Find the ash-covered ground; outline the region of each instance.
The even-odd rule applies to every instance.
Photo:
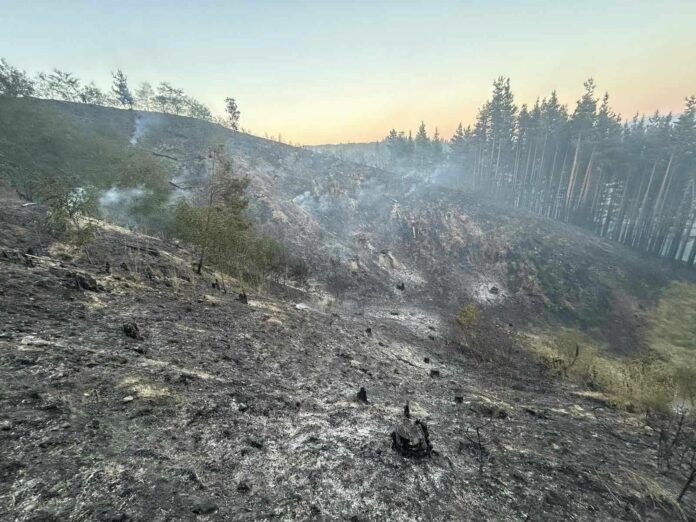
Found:
[[[465,336],[457,335],[448,312],[410,287],[370,292],[365,306],[355,306],[360,289],[360,266],[352,266],[358,282],[344,290],[352,298],[324,307],[322,294],[278,284],[242,303],[234,292],[223,293],[213,273],[194,274],[189,251],[176,245],[105,225],[85,253],[71,250],[40,230],[41,208],[7,198],[0,202],[0,518],[4,520],[356,520],[674,520],[694,518],[693,499],[679,508],[670,499],[680,484],[655,472],[655,437],[636,416],[616,411],[579,389],[554,379],[517,344],[514,325],[493,307]],[[395,448],[392,432],[403,433],[406,427],[427,425],[429,442],[410,455]],[[376,263],[399,268],[388,253],[375,252]]]

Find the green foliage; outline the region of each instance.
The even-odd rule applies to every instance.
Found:
[[[662,354],[673,357],[682,364],[687,364],[692,361],[696,355],[696,284],[683,282],[677,282],[665,289],[662,293],[655,309],[650,312],[648,319],[650,326],[649,340],[652,348]]]
[[[114,135],[114,131],[107,128],[92,128],[80,125],[75,119],[70,119],[47,103],[29,99],[0,97],[0,176],[6,179],[25,199],[34,200],[37,196],[38,187],[48,179],[60,177],[65,184],[74,179],[73,189],[87,184],[101,189],[108,187],[114,178],[114,172],[126,156],[125,148],[127,141]]]
[[[51,232],[69,243],[82,248],[93,239],[96,226],[92,219],[97,214],[97,201],[96,192],[93,187],[87,187],[75,189],[59,181],[52,179],[41,185],[42,199],[47,205],[46,221]]]
[[[459,325],[463,328],[469,328],[473,327],[478,323],[479,317],[479,312],[475,304],[470,303],[458,309],[456,316],[456,320]]]
[[[279,244],[270,238],[257,236],[246,214],[247,202],[244,193],[249,182],[248,178],[240,177],[234,175],[232,162],[222,146],[210,148],[205,161],[208,174],[205,183],[199,187],[196,195],[197,203],[184,200],[177,205],[174,215],[174,229],[177,236],[195,246],[199,254],[198,269],[199,274],[205,264],[210,264],[243,282],[255,285],[261,284],[268,272],[284,254]]]
[[[136,150],[124,156],[123,159],[115,168],[115,181],[114,185],[121,188],[134,187],[141,187],[157,192],[168,191],[170,187],[169,183],[170,173],[166,167],[153,155],[143,151]]]
[[[104,217],[122,225],[135,226],[145,229],[151,229],[167,234],[171,233],[173,214],[173,209],[170,203],[171,193],[171,186],[168,180],[173,176],[166,164],[161,161],[151,154],[136,149],[125,157],[120,164],[115,167],[114,180],[111,188],[103,194],[101,210]]]
[[[34,82],[27,76],[26,72],[20,70],[8,64],[4,59],[0,59],[0,96],[11,96],[15,97],[24,96],[30,96],[34,94],[35,89]]]
[[[548,335],[538,335],[526,334],[525,340],[530,349],[555,373],[603,394],[612,404],[637,412],[656,412],[668,414],[674,410],[675,403],[683,402],[693,408],[696,403],[696,364],[681,365],[652,351],[634,358],[619,358],[610,356],[592,339],[578,330],[567,329]]]
[[[531,244],[524,241],[518,242],[514,250],[508,257],[507,270],[508,286],[513,291],[534,291],[543,293],[545,307],[548,313],[568,324],[576,325],[584,328],[602,325],[611,311],[611,287],[605,283],[603,274],[582,263],[572,263],[563,259],[559,259],[558,252],[562,251],[562,246],[556,246],[548,239],[542,244]]]
[[[38,78],[38,91],[40,95],[48,98],[67,101],[77,102],[81,101],[80,94],[82,89],[80,80],[71,73],[57,69],[53,69],[50,73],[39,73]]]
[[[120,105],[131,109],[133,108],[134,100],[127,83],[127,77],[120,68],[116,72],[112,74],[113,79],[112,92],[115,95],[116,99]]]
[[[238,125],[240,114],[241,114],[235,99],[229,97],[225,99],[225,111],[227,116],[227,120],[226,122],[228,127],[234,130],[238,130]]]

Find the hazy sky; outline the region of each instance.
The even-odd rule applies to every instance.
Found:
[[[628,117],[636,112],[680,111],[684,96],[696,93],[696,0],[434,1],[192,1],[76,1],[0,0],[0,56],[31,73],[59,67],[106,88],[111,70],[122,67],[132,83],[169,81],[221,113],[225,96],[236,96],[242,112],[241,125],[257,134],[277,135],[302,144],[372,140],[385,136],[390,128],[415,129],[422,118],[431,130],[437,125],[442,135],[449,138],[458,122],[471,123],[479,106],[487,99],[494,76],[510,76],[518,103],[531,102],[555,88],[563,101],[572,104],[582,91],[582,81],[592,75],[602,91],[609,90],[615,110]]]

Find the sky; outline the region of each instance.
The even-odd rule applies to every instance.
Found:
[[[391,128],[416,130],[421,120],[448,139],[458,124],[471,124],[497,76],[510,76],[517,103],[530,103],[556,89],[561,100],[572,108],[587,77],[594,77],[600,92],[609,91],[613,108],[627,118],[636,113],[679,112],[687,95],[696,94],[696,0],[553,0],[425,1],[393,0],[255,1],[97,0],[0,0],[0,57],[32,74],[58,67],[105,88],[110,84],[110,72],[121,67],[134,88],[141,82],[170,82],[221,114],[226,96],[235,97],[241,110],[241,126],[257,135],[282,136],[283,141],[306,144],[370,141],[383,138]]]

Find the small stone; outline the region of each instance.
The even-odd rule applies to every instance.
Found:
[[[410,417],[416,419],[425,420],[429,415],[426,409],[419,403],[415,401],[409,401],[407,404],[409,411]]]
[[[0,421],[0,431],[8,431],[12,429],[13,425],[11,421],[9,420],[2,420],[4,421]]]
[[[122,400],[122,402],[127,403],[134,401],[134,397],[130,395],[125,397]]]
[[[365,331],[368,337],[371,337],[372,335],[372,330],[369,326]]]
[[[396,287],[398,290],[403,291],[405,290],[405,284],[402,282],[400,282]]]
[[[249,408],[249,406],[248,405],[244,403],[240,403],[238,409],[241,412],[246,412]]]
[[[455,402],[455,403],[459,404],[463,403],[464,398],[462,397],[464,396],[455,396],[454,400]]]
[[[499,291],[498,287],[494,286],[492,286],[489,290],[490,293],[493,294],[497,295],[499,292]]]

